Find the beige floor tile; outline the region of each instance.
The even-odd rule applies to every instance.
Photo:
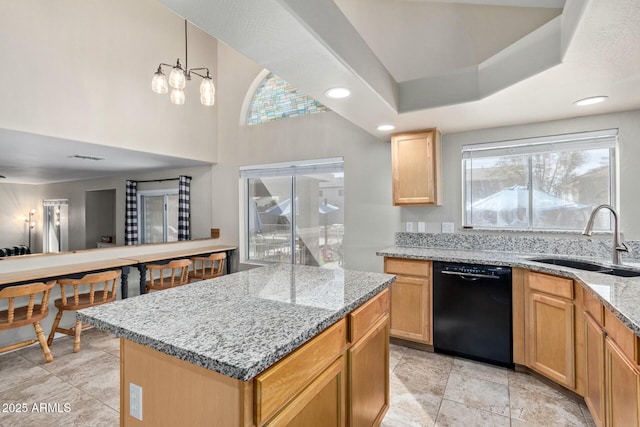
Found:
[[[554,396],[549,393],[542,393],[514,386],[509,387],[510,395],[510,403],[511,417],[515,419],[536,425],[581,426],[587,426],[586,422],[579,404],[564,396]]]
[[[37,402],[36,407],[32,405],[29,412],[9,414],[0,422],[10,425],[23,427],[62,426],[119,426],[119,413],[89,396],[85,393],[75,388],[71,388],[53,397],[50,401]],[[44,408],[39,404],[45,404]]]
[[[34,363],[25,358],[21,354],[23,350],[6,353],[0,355],[0,372],[7,372],[16,369],[24,369],[29,368],[36,365]],[[44,357],[43,360],[44,363]]]
[[[518,387],[536,393],[546,394],[552,397],[564,399],[567,398],[564,394],[540,380],[533,375],[512,371],[508,371],[509,381],[509,387]]]
[[[472,408],[478,409],[490,412],[506,417],[510,417],[509,400],[509,391],[508,386],[485,380],[466,376],[464,371],[457,371],[454,369],[449,377],[444,397],[446,399],[460,403]]]
[[[120,380],[119,365],[114,368],[108,369],[102,372],[94,371],[91,376],[83,375],[81,380],[77,379],[73,382],[75,386],[89,395],[102,402],[114,409],[119,411],[120,389]]]
[[[401,383],[392,383],[390,386],[390,394],[391,396],[390,407],[385,416],[383,425],[390,426],[407,426],[422,427],[433,426],[437,415],[441,400],[441,397],[427,392],[421,393],[414,390],[410,390]]]
[[[3,375],[2,382],[3,385],[7,383],[12,385],[0,392],[0,403],[13,402],[26,403],[30,405],[34,403],[50,401],[53,397],[73,387],[73,386],[39,367],[34,367],[29,370],[24,370],[18,375],[13,374]]]
[[[456,372],[466,378],[475,378],[492,382],[504,385],[509,385],[509,380],[508,376],[509,370],[479,362],[459,358],[455,358],[453,362],[452,373]]]
[[[23,385],[39,381],[51,375],[48,371],[44,370],[42,367],[31,364],[32,365],[19,366],[2,370],[2,379],[0,382],[0,392],[17,389]]]
[[[585,403],[581,403],[580,406],[581,409],[586,422],[587,426],[592,427],[596,427],[596,424],[593,418],[590,413],[588,408]]]
[[[462,426],[467,427],[499,427],[503,426],[510,427],[510,421],[509,417],[502,416],[494,413],[485,411],[462,404],[444,399],[441,406],[435,425],[438,427],[458,427]]]
[[[393,371],[404,355],[407,351],[407,347],[405,347],[393,344],[390,344],[389,349],[389,359],[390,371]]]

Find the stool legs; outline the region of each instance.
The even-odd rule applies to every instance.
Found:
[[[53,323],[52,328],[47,341],[47,344],[50,345],[52,344],[55,333],[59,325],[63,312],[62,310],[58,310],[58,312]]]
[[[49,348],[42,329],[39,322],[35,322],[33,325],[39,342],[41,347],[43,351],[46,362],[51,362],[53,359],[51,352]]]

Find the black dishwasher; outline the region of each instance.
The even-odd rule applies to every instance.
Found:
[[[435,351],[476,360],[501,366],[513,368],[512,345],[512,273],[509,267],[440,262],[433,262],[433,343]]]

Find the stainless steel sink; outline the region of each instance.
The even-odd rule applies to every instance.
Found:
[[[635,277],[640,276],[640,270],[636,270],[628,268],[604,265],[594,262],[577,260],[562,258],[544,257],[546,258],[529,258],[530,261],[538,262],[548,264],[563,266],[576,269],[595,272],[622,277]]]

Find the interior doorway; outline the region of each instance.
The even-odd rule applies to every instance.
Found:
[[[115,245],[116,241],[116,189],[85,191],[85,244],[86,248],[106,247]]]

